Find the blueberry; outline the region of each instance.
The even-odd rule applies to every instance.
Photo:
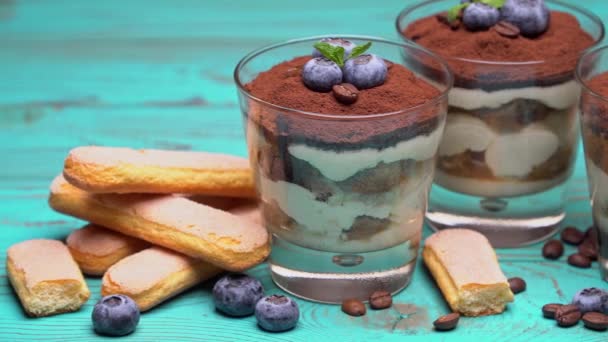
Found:
[[[601,289],[595,288],[585,288],[576,293],[572,301],[572,304],[576,305],[582,313],[591,312],[593,311],[598,312],[602,312],[608,314],[608,292]]]
[[[343,73],[339,66],[334,62],[322,57],[318,57],[312,59],[305,64],[302,71],[302,79],[305,85],[311,90],[319,92],[329,92],[334,85],[342,83]]]
[[[92,316],[93,325],[96,332],[103,335],[116,336],[122,336],[132,333],[135,329],[139,322],[140,316],[140,312],[138,307],[134,301],[129,297],[124,295],[117,294],[115,295],[109,295],[104,297],[95,304]]]
[[[347,60],[344,67],[344,82],[352,84],[360,90],[371,88],[384,84],[387,74],[387,67],[384,60],[373,54],[364,54],[355,58]]]
[[[296,325],[299,318],[299,309],[297,304],[295,301],[288,297],[280,295],[273,295],[262,298],[257,304],[255,310],[255,315],[259,326],[268,331],[276,332],[285,331],[291,329]]]
[[[346,58],[351,52],[354,47],[357,45],[347,40],[340,38],[324,38],[319,41],[321,42],[325,42],[333,46],[339,46],[343,47],[345,51],[344,55],[345,60]],[[314,58],[319,57],[323,57],[323,55],[316,49],[314,49],[312,55]]]
[[[481,3],[472,3],[466,7],[463,13],[462,21],[466,28],[473,31],[480,30],[487,30],[498,22],[500,18],[500,12],[495,8],[491,6]]]
[[[262,284],[256,279],[244,274],[228,274],[217,281],[213,288],[213,297],[216,309],[230,316],[246,316],[254,314],[255,306],[259,299],[263,297],[264,291]]]
[[[520,30],[522,35],[532,37],[540,35],[548,28],[550,19],[550,12],[543,0],[507,0],[500,10],[501,14],[501,19],[516,25]]]

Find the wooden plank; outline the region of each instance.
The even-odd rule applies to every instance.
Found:
[[[27,239],[43,237],[61,239],[84,222],[52,212],[46,203],[49,182],[61,169],[64,156],[74,146],[89,144],[215,151],[245,156],[246,150],[232,73],[234,66],[245,53],[263,45],[297,37],[339,32],[348,32],[397,38],[393,23],[396,14],[407,2],[394,0],[372,3],[367,1],[331,2],[318,0],[281,2],[268,0],[248,1],[201,1],[197,0],[131,1],[106,0],[102,2],[61,0],[49,1],[0,0],[0,176],[0,249],[4,251],[12,244]],[[353,318],[342,314],[338,306],[317,304],[299,300],[302,316],[297,329],[281,334],[268,334],[256,327],[255,318],[231,319],[214,312],[210,296],[212,282],[208,282],[143,315],[138,331],[124,339],[142,341],[173,340],[246,341],[403,340],[488,340],[499,341],[558,340],[603,341],[606,336],[582,328],[560,329],[540,315],[540,307],[547,302],[567,302],[577,289],[589,286],[607,287],[598,277],[596,266],[587,270],[574,269],[561,260],[548,262],[540,256],[540,243],[522,249],[502,249],[498,251],[505,273],[510,276],[520,276],[528,281],[528,290],[518,296],[507,312],[498,316],[464,319],[456,331],[440,334],[432,331],[432,319],[449,310],[425,268],[418,265],[411,285],[396,297],[394,309],[371,311],[364,317]],[[87,278],[93,296],[79,312],[40,319],[28,319],[23,313],[6,277],[5,256],[2,252],[0,259],[0,340],[86,341],[98,339],[91,330],[90,315],[93,305],[99,298],[100,279]],[[591,223],[584,165],[579,152],[574,178],[569,187],[566,225],[587,226]],[[268,293],[281,292],[271,281],[266,265],[260,265],[249,272],[261,280]],[[608,7],[603,0],[590,0],[583,4],[604,17]],[[432,232],[425,226],[425,237]],[[575,250],[568,246],[566,255]]]

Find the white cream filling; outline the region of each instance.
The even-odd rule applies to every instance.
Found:
[[[412,194],[404,193],[404,187],[396,187],[391,191],[380,194],[368,195],[353,193],[335,194],[329,198],[327,202],[322,202],[315,199],[315,195],[308,190],[298,185],[283,181],[273,181],[265,177],[260,177],[260,187],[263,199],[266,203],[274,200],[283,212],[299,223],[306,226],[308,230],[321,232],[332,231],[337,235],[341,234],[342,230],[348,230],[358,216],[368,216],[380,219],[386,219],[390,217],[395,209],[404,210],[422,210],[415,192]],[[404,212],[396,212],[400,217]]]
[[[590,159],[586,157],[587,172],[589,176],[589,185],[591,197],[593,217],[600,230],[608,234],[608,175]]]
[[[576,104],[579,94],[580,88],[577,82],[573,80],[558,85],[543,87],[529,87],[491,91],[487,91],[480,89],[470,89],[454,87],[449,94],[449,105],[467,110],[471,110],[483,108],[497,108],[510,102],[516,99],[524,99],[535,100],[555,109],[565,109]]]
[[[456,176],[445,173],[438,169],[435,173],[435,183],[445,188],[453,191],[480,197],[507,197],[520,196],[535,193],[549,189],[566,181],[568,177],[567,172],[557,177],[551,179],[539,181],[511,181],[501,180],[499,181],[471,178]]]
[[[434,157],[436,153],[443,133],[444,123],[428,135],[421,135],[409,140],[400,142],[394,146],[379,150],[371,148],[363,148],[358,150],[338,152],[327,150],[318,149],[304,144],[291,144],[288,149],[290,154],[297,158],[308,162],[327,178],[337,182],[345,180],[362,170],[374,167],[382,162],[389,164],[398,160],[411,159],[418,161],[430,159]]]
[[[325,202],[317,201],[312,193],[298,185],[282,181],[273,181],[265,177],[260,177],[260,188],[263,202],[274,201],[284,213],[296,221],[298,225],[274,233],[298,245],[321,250],[348,252],[357,252],[377,250],[390,247],[408,240],[420,232],[426,207],[428,189],[432,180],[432,172],[428,172],[398,185],[391,191],[379,194],[360,194],[347,192],[334,194]],[[348,240],[343,237],[344,230],[349,230],[357,218],[364,215],[390,221],[386,229],[362,240]]]

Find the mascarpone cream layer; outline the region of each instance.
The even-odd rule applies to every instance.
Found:
[[[586,157],[587,172],[589,176],[589,184],[591,197],[593,217],[595,222],[599,228],[604,234],[608,234],[608,175],[590,159]]]
[[[471,89],[454,87],[449,94],[449,105],[467,110],[471,110],[485,108],[497,108],[510,102],[516,99],[524,99],[535,100],[555,109],[565,109],[576,104],[579,94],[580,88],[576,81],[572,80],[567,82],[552,86],[542,87],[530,87],[509,89],[493,91],[487,91],[480,89]]]
[[[549,189],[564,182],[568,179],[568,173],[564,173],[558,177],[541,181],[496,181],[463,177],[450,175],[438,169],[435,172],[435,183],[449,190],[480,197],[510,197],[526,195],[535,193]]]
[[[362,194],[345,192],[333,194],[325,203],[315,199],[315,195],[301,186],[283,181],[273,181],[265,177],[260,177],[260,190],[263,202],[270,202],[274,200],[282,211],[300,225],[292,231],[273,232],[296,244],[321,250],[336,251],[353,251],[375,250],[392,246],[404,242],[406,238],[421,229],[427,198],[428,189],[432,180],[432,171],[419,178],[409,179],[391,191],[380,194]],[[358,216],[367,216],[379,219],[387,219],[391,221],[389,228],[364,241],[348,240],[343,240],[341,236],[344,230],[349,230]]]
[[[432,159],[435,155],[442,137],[445,123],[443,121],[438,128],[426,135],[420,135],[412,139],[398,143],[394,146],[380,150],[371,148],[363,148],[358,150],[337,152],[335,151],[318,149],[304,144],[291,144],[288,149],[290,154],[299,159],[306,161],[318,170],[324,176],[329,179],[337,182],[345,180],[351,177],[360,171],[374,167],[380,163],[390,163],[401,160],[410,159],[418,161]]]

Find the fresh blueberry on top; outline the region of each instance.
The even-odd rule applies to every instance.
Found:
[[[268,331],[276,332],[285,331],[291,329],[296,325],[299,318],[299,309],[297,304],[295,301],[288,297],[280,295],[273,295],[262,298],[257,304],[255,310],[255,315],[259,326]]]
[[[103,335],[116,336],[121,336],[129,334],[133,332],[138,324],[140,317],[140,312],[138,307],[134,301],[128,296],[118,294],[116,295],[109,295],[104,297],[95,304],[92,316],[93,325],[96,332]]]
[[[342,83],[343,73],[339,66],[335,63],[323,57],[318,57],[312,59],[305,64],[302,70],[302,79],[305,85],[311,90],[319,92],[329,92],[334,85]]]
[[[602,312],[608,314],[608,292],[601,289],[595,288],[585,288],[576,293],[572,301],[572,304],[576,305],[582,313],[591,312]]]
[[[501,19],[517,26],[520,30],[522,35],[530,37],[537,36],[545,32],[549,25],[550,19],[550,12],[543,0],[507,0],[500,9]]]
[[[220,311],[228,315],[237,317],[246,316],[253,314],[258,300],[263,297],[264,293],[262,284],[256,279],[244,274],[228,274],[217,281],[213,288],[213,297],[216,308]]]
[[[347,40],[340,38],[324,38],[319,41],[324,42],[329,44],[333,46],[340,46],[344,48],[344,59],[346,59],[351,52],[354,47],[357,45]],[[313,58],[319,57],[323,57],[323,56],[315,47],[312,54]]]
[[[481,30],[487,30],[498,22],[500,18],[500,12],[495,8],[491,6],[481,3],[472,3],[466,7],[463,13],[462,21],[466,28],[472,31]]]
[[[344,67],[344,82],[353,84],[358,90],[372,88],[381,85],[385,82],[387,75],[387,67],[384,60],[373,54],[364,54],[354,58],[347,60]]]

